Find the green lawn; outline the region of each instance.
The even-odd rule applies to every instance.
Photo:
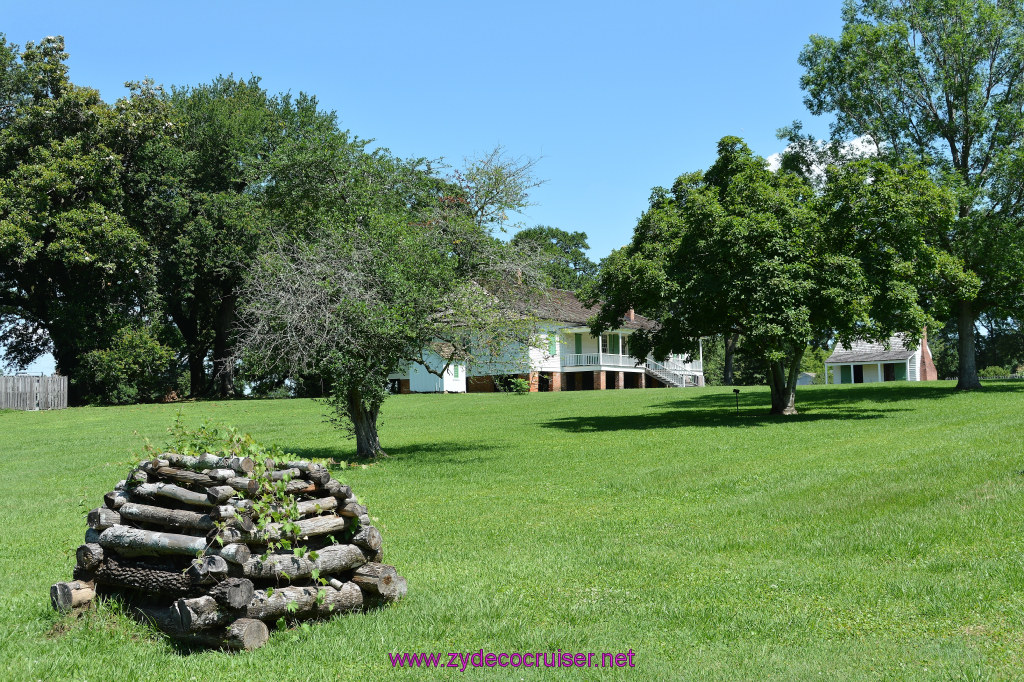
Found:
[[[1024,384],[993,383],[977,394],[955,395],[949,382],[879,386],[802,387],[798,394],[799,417],[768,418],[766,389],[743,389],[738,417],[730,389],[673,389],[517,395],[397,396],[386,403],[381,438],[392,456],[379,464],[349,467],[336,474],[354,487],[384,533],[385,559],[409,579],[409,597],[390,609],[274,634],[266,647],[248,654],[180,653],[161,636],[106,607],[79,617],[57,617],[48,606],[48,586],[69,578],[85,526],[84,516],[122,476],[143,435],[160,443],[179,408],[189,424],[207,417],[237,426],[304,457],[351,458],[354,447],[322,420],[319,405],[309,401],[244,401],[0,414],[0,662],[6,679],[371,680],[393,676],[388,651],[635,652],[635,668],[598,671],[541,668],[404,671],[423,678],[552,679],[1006,679],[1024,676],[1024,437]]]

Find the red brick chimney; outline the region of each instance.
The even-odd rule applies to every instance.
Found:
[[[921,355],[919,371],[919,376],[922,381],[930,381],[938,379],[937,373],[927,340],[927,326],[922,330],[921,351]]]
[[[626,320],[631,322],[635,321],[635,312],[633,308],[630,308],[626,314]]]

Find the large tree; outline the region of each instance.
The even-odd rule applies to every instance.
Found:
[[[450,362],[485,356],[509,342],[524,341],[529,322],[514,306],[530,293],[537,273],[514,257],[514,249],[492,235],[494,210],[484,202],[517,195],[515,187],[501,188],[488,199],[471,183],[446,181],[425,163],[397,160],[381,152],[363,156],[355,168],[338,158],[338,173],[348,181],[326,185],[316,208],[295,217],[255,262],[242,289],[241,340],[249,362],[268,371],[325,377],[336,422],[354,434],[359,456],[375,457],[384,453],[377,431],[377,417],[388,390],[388,376],[415,362],[422,362],[430,371],[443,372]],[[422,355],[425,348],[434,348],[441,364]],[[479,178],[472,164],[458,178]],[[524,183],[524,176],[507,172],[507,182]]]
[[[71,377],[71,400],[81,399],[80,364],[84,353],[107,347],[123,328],[131,326],[152,309],[153,275],[150,245],[125,216],[124,175],[129,151],[123,147],[136,112],[106,106],[95,90],[74,85],[68,78],[63,39],[49,37],[37,44],[30,43],[20,52],[0,36],[0,343],[6,347],[5,363],[23,367],[45,352],[53,352],[58,371]]]
[[[900,160],[914,158],[927,165],[935,177],[957,193],[957,218],[941,236],[942,247],[962,260],[980,278],[981,286],[973,296],[954,295],[946,303],[959,322],[959,389],[978,388],[974,329],[980,314],[1019,315],[1024,291],[1024,182],[1024,13],[1023,0],[846,0],[842,13],[844,27],[838,39],[814,35],[798,59],[806,69],[801,83],[807,94],[805,101],[812,114],[834,114],[833,137],[866,136],[877,145],[878,154]]]
[[[737,137],[722,138],[717,161],[707,172],[681,175],[670,190],[656,188],[629,245],[612,253],[604,262],[597,291],[605,301],[591,330],[596,334],[618,325],[630,308],[660,323],[653,331],[640,330],[631,337],[630,352],[637,358],[695,351],[699,337],[742,334],[745,355],[763,364],[771,390],[772,414],[795,414],[795,385],[807,347],[822,347],[830,338],[886,341],[893,333],[910,330],[910,341],[915,341],[928,318],[921,304],[923,293],[936,285],[967,280],[956,261],[931,245],[929,230],[941,231],[952,218],[952,200],[922,171],[866,160],[828,169],[824,187],[817,192],[801,175],[784,170],[774,172]]]
[[[579,291],[595,282],[599,266],[586,255],[589,248],[586,232],[576,231],[572,232],[549,226],[538,225],[517,232],[510,241],[518,247],[534,250],[543,270],[553,287],[574,291]]]

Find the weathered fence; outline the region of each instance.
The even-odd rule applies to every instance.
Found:
[[[0,409],[37,410],[66,409],[67,405],[68,393],[68,377],[58,375],[48,376],[34,376],[20,375],[18,376],[0,376]]]

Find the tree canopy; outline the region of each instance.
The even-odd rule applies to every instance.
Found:
[[[975,357],[975,328],[979,314],[1020,315],[1024,298],[1024,186],[1021,182],[1024,160],[1024,2],[1016,0],[846,0],[842,12],[844,26],[838,38],[813,35],[798,59],[806,71],[802,78],[808,109],[815,114],[835,114],[834,137],[868,136],[881,156],[892,158],[895,165],[913,158],[928,167],[935,178],[956,194],[956,219],[941,236],[941,248],[963,261],[981,282],[969,298],[960,290],[942,302],[959,320],[959,389],[979,387]]]
[[[538,225],[533,227],[520,230],[512,237],[511,243],[519,247],[535,250],[535,255],[553,287],[577,292],[593,284],[596,280],[598,265],[589,258],[586,252],[589,248],[586,233],[578,231],[570,232],[554,227]]]
[[[828,169],[824,188],[818,192],[800,175],[785,171],[774,172],[737,137],[722,138],[716,163],[706,171],[681,175],[670,189],[654,188],[648,209],[638,222],[631,243],[605,260],[597,290],[605,302],[591,330],[596,334],[618,325],[630,308],[660,323],[658,329],[633,334],[629,351],[638,358],[696,351],[697,341],[703,336],[741,334],[746,355],[761,362],[772,390],[772,413],[795,414],[795,387],[807,346],[822,347],[832,338],[884,341],[897,332],[908,332],[915,341],[929,318],[923,305],[925,293],[937,286],[971,285],[957,263],[933,245],[934,231],[940,234],[953,218],[953,197],[935,185],[924,171],[867,159]]]

